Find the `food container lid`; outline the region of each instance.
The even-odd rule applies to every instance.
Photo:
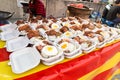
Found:
[[[17,74],[19,74],[27,71],[37,66],[40,62],[40,55],[38,51],[34,48],[30,47],[26,47],[26,48],[16,51],[10,54],[10,63],[9,61],[8,65],[11,65],[12,69],[13,72]]]
[[[5,41],[8,40],[18,37],[20,33],[18,30],[13,30],[9,31],[5,31],[0,33],[1,37],[1,40]]]
[[[17,50],[24,48],[30,43],[30,41],[26,36],[22,37],[24,36],[20,37],[18,37],[7,41],[6,44],[6,48],[8,52],[16,51]]]
[[[7,24],[2,26],[1,25],[0,30],[5,31],[15,30],[17,27],[17,25],[15,24]]]

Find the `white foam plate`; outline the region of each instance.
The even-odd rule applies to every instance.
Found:
[[[7,24],[2,26],[1,25],[0,30],[4,31],[8,31],[17,29],[17,25],[15,24]]]
[[[18,30],[11,30],[9,31],[5,31],[0,33],[1,35],[1,40],[5,40],[4,41],[12,39],[18,37],[20,33]]]
[[[27,71],[37,66],[40,62],[40,55],[38,51],[34,48],[30,47],[28,47],[23,49],[22,49],[14,52],[10,54],[10,63],[9,61],[8,65],[11,65],[12,69],[13,72],[17,74],[19,74]]]
[[[8,52],[16,51],[17,50],[24,48],[30,43],[30,41],[26,36],[24,37],[18,37],[7,41],[6,44],[6,48]]]

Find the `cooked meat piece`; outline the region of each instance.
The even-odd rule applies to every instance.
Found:
[[[102,30],[99,30],[94,33],[99,34],[100,34],[101,31],[102,33]]]
[[[80,42],[80,38],[81,37],[77,36],[72,39],[76,40],[78,43]]]
[[[37,29],[42,28],[45,30],[49,30],[50,29],[46,26],[43,25],[39,25],[35,28]]]
[[[39,31],[30,30],[27,34],[27,35],[29,39],[33,37],[37,37],[41,36],[39,33]]]
[[[55,24],[57,21],[57,19],[52,19],[52,20]]]
[[[89,48],[92,44],[92,42],[90,41],[86,41],[88,45]]]
[[[56,35],[54,36],[60,36],[61,34],[60,33],[55,31],[56,30],[49,30],[51,31],[47,31],[46,34],[50,36]]]
[[[30,27],[29,25],[24,25],[22,26],[21,26],[17,29],[20,31],[24,31],[25,30],[27,32],[32,29]]]
[[[60,30],[60,32],[64,33],[69,30],[69,28],[65,26],[63,26]]]
[[[47,19],[43,19],[42,22],[44,23],[48,23],[48,20]]]
[[[70,51],[68,50],[63,51],[66,53],[70,53]]]
[[[36,19],[32,18],[31,21],[31,23],[37,23],[38,21],[38,19]]]
[[[86,41],[82,39],[78,36],[74,37],[74,39],[80,44]]]
[[[71,24],[71,25],[76,23],[73,21],[69,23]]]
[[[57,19],[51,15],[47,18],[50,19]]]
[[[103,36],[99,35],[101,36],[98,36],[98,40],[101,42],[105,41],[104,40]]]
[[[59,19],[63,22],[66,22],[68,20],[64,18]]]
[[[47,41],[43,41],[44,44],[49,45],[53,45]]]
[[[86,31],[85,30],[84,35],[92,38],[94,37],[94,33],[91,31]]]
[[[60,44],[63,42],[70,42],[69,39],[62,39],[57,43]]]
[[[71,26],[70,28],[76,31],[77,30],[81,30],[83,28],[80,26]]]
[[[92,30],[96,27],[94,25],[90,25],[88,28],[91,30]]]
[[[44,46],[38,45],[40,46],[36,46],[36,48],[40,53],[41,51],[43,47]]]
[[[17,25],[24,24],[24,21],[22,20],[18,20],[16,23]]]
[[[99,23],[97,23],[96,26],[98,28],[102,28],[102,25]]]

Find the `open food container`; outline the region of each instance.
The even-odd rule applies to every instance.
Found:
[[[39,42],[39,43],[34,45],[34,48],[35,46],[40,53],[41,59],[43,63],[43,64],[48,65],[52,65],[57,63],[63,60],[64,58],[63,52],[60,48],[55,46],[55,45],[48,41],[50,44],[46,44]]]
[[[40,62],[40,55],[38,51],[34,48],[30,47],[26,47],[26,48],[16,51],[10,54],[9,59],[10,57],[10,63],[9,61],[8,65],[11,65],[12,71],[17,74],[23,73],[37,66]]]
[[[8,31],[17,29],[17,25],[15,24],[7,24],[0,27],[1,32],[2,31]]]
[[[109,36],[108,40],[107,38],[106,41],[108,43],[109,43],[113,42],[115,38],[113,37],[117,36],[113,33],[109,31],[108,30]]]
[[[18,37],[7,41],[6,44],[6,48],[8,52],[12,52],[26,47],[30,42],[28,38],[25,36],[21,36],[23,37]]]
[[[72,39],[62,38],[62,39],[60,39],[55,42],[59,48],[60,47],[63,51],[66,58],[73,58],[79,55],[82,53],[81,46],[76,43]],[[62,40],[62,41],[61,40]],[[60,43],[61,42],[61,43]]]
[[[119,35],[115,36],[115,39],[118,39],[119,41],[120,37],[120,29],[115,29],[115,30],[118,34]]]
[[[53,42],[57,39],[61,37],[61,33],[57,31],[52,29],[53,30],[46,31],[47,37],[47,39]]]
[[[46,58],[42,57],[42,56],[41,54],[41,59],[43,63],[43,64],[48,65],[52,65],[57,63],[63,60],[64,58],[63,51],[59,48],[56,47],[57,51],[58,49],[58,54],[57,55]]]
[[[85,53],[88,53],[92,51],[96,48],[96,43],[95,42],[90,40],[91,44],[90,45],[86,43],[82,43],[81,45],[82,49]]]
[[[21,33],[17,30],[11,30],[9,31],[5,31],[0,33],[1,37],[1,40],[5,41],[18,37],[20,34]]]

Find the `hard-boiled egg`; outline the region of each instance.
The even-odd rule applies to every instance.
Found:
[[[60,44],[60,47],[64,50],[62,51],[69,50],[71,53],[74,49],[75,51],[75,47],[72,43],[64,42]]]
[[[52,30],[53,29],[58,29],[59,27],[59,25],[54,23],[51,25]]]
[[[56,47],[55,46],[47,45],[44,47],[43,48],[41,52],[42,56],[45,57],[49,57],[54,56],[58,54],[58,51]]]

